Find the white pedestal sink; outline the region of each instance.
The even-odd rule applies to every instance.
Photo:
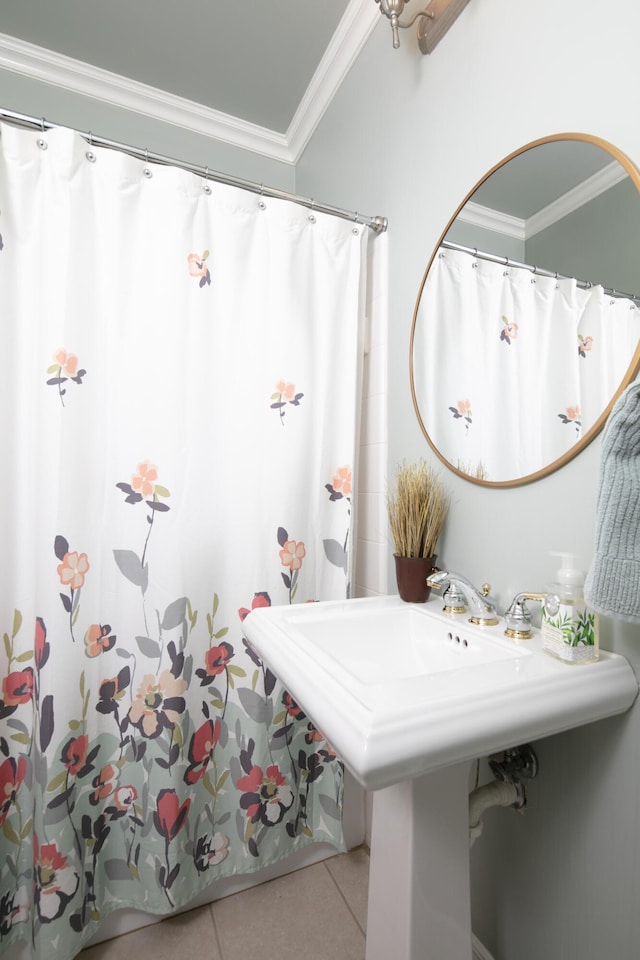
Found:
[[[256,609],[243,622],[247,639],[329,741],[357,780],[367,789],[376,791],[374,802],[366,960],[472,960],[469,887],[468,764],[476,758],[623,712],[631,706],[639,690],[633,671],[625,658],[604,651],[596,663],[570,666],[542,651],[539,635],[519,643],[504,637],[504,625],[481,628],[442,613],[437,599],[423,605],[406,604],[396,596]]]

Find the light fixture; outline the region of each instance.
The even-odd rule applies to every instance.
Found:
[[[444,35],[470,0],[429,0],[426,8],[417,12],[408,22],[401,22],[400,19],[409,0],[374,0],[380,7],[380,13],[384,14],[390,22],[393,36],[393,46],[396,50],[400,46],[399,33],[399,28],[409,28],[419,20],[417,33],[419,47],[423,54],[431,53],[438,42]]]
[[[399,28],[409,28],[420,18],[434,19],[434,14],[427,10],[420,11],[414,15],[412,19],[406,23],[401,23],[399,18],[401,17],[405,6],[405,0],[375,0],[380,6],[380,12],[386,16],[390,21],[393,35],[393,46],[395,50],[400,47],[399,33]]]

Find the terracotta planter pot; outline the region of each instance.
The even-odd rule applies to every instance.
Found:
[[[437,556],[422,558],[406,557],[394,555],[396,570],[396,576],[399,595],[405,602],[424,603],[429,599],[430,589],[426,582],[428,577],[436,568],[435,564]]]

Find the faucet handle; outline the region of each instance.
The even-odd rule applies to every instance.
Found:
[[[527,600],[544,601],[547,595],[546,593],[528,592],[524,591],[516,595],[505,614],[505,621],[506,627],[504,632],[506,636],[516,639],[529,639],[532,635],[532,615],[526,603]]]
[[[464,594],[458,586],[451,581],[443,596],[443,612],[454,615],[466,613],[468,609],[466,598]]]

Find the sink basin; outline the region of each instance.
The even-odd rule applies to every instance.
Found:
[[[367,789],[376,789],[625,711],[634,700],[639,686],[626,659],[604,651],[596,663],[577,665],[564,664],[542,650],[538,632],[531,640],[515,641],[504,637],[504,624],[485,628],[470,624],[465,617],[443,614],[439,597],[424,604],[406,604],[397,595],[256,609],[243,621],[246,638],[330,742],[357,780]]]

